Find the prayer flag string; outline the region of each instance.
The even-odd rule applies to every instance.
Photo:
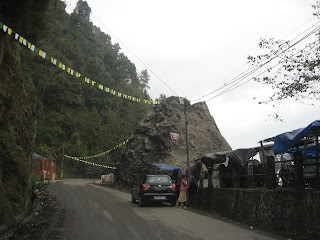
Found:
[[[109,93],[120,98],[122,98],[130,101],[149,104],[160,104],[160,101],[154,101],[150,100],[142,99],[125,94],[98,83],[95,81],[83,75],[75,70],[64,64],[47,53],[40,49],[30,42],[6,25],[4,23],[0,22],[0,29],[1,29],[9,35],[14,37],[14,39],[35,53],[39,56],[49,61],[54,65],[72,75],[78,78],[82,78],[83,81],[93,86],[95,86],[99,89],[107,93]]]

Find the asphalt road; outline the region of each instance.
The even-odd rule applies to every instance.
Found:
[[[52,181],[48,189],[62,202],[67,213],[63,231],[66,238],[71,240],[75,239],[94,240],[106,239],[119,240],[157,239],[170,240],[177,240],[181,239],[186,240],[196,239],[201,240],[223,240],[227,239],[248,240],[252,239],[256,240],[287,239],[276,235],[250,228],[250,227],[224,219],[207,212],[194,209],[185,210],[177,207],[172,207],[168,204],[149,205],[141,208],[138,204],[132,203],[130,193],[123,192],[109,188],[97,186],[92,184],[92,180],[70,180],[66,181]]]

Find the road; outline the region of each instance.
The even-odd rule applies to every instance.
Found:
[[[182,239],[187,240],[195,239],[200,240],[223,240],[227,239],[248,240],[256,240],[287,239],[282,237],[245,226],[219,217],[207,212],[194,209],[185,210],[177,207],[172,207],[168,204],[149,205],[141,208],[138,204],[132,203],[130,193],[116,190],[111,188],[103,187],[92,184],[93,180],[69,180],[67,181],[54,181],[49,185],[49,189],[63,205],[66,210],[66,219],[63,231],[65,235],[66,239],[85,240],[91,239],[96,240],[102,239],[123,240],[153,239],[176,240]]]

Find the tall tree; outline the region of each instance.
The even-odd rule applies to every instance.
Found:
[[[294,41],[276,40],[272,38],[268,39],[262,39],[259,44],[260,47],[264,52],[260,55],[248,57],[249,62],[256,67],[270,66],[272,64],[273,67],[267,67],[267,73],[261,77],[253,78],[258,82],[271,86],[274,92],[264,103],[283,100],[289,98],[297,100],[310,99],[314,99],[319,100],[320,86],[319,87],[320,79],[320,52],[319,41],[320,39],[319,26],[316,26],[298,39]],[[297,46],[303,40],[314,36],[313,42],[309,43],[298,49]],[[318,9],[320,5],[318,1],[313,7]],[[272,61],[277,63],[276,64],[269,63]]]
[[[77,3],[75,8],[72,14],[71,13],[71,18],[74,24],[78,25],[79,26],[87,26],[90,21],[91,9],[86,1],[80,0]]]
[[[45,27],[46,22],[45,21],[44,14],[49,4],[49,0],[38,1],[36,0],[12,0],[8,1],[0,1],[0,21],[1,21],[13,28],[18,32],[31,41],[35,41],[39,38],[41,33]],[[0,64],[1,64],[4,52],[5,38],[9,36],[2,33],[0,33]]]

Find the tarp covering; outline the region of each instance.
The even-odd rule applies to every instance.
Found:
[[[228,151],[212,153],[203,156],[199,159],[206,165],[207,168],[213,167],[213,165],[219,163],[223,163],[226,161],[227,157],[229,158],[229,162],[233,162],[239,165],[244,166],[247,161],[252,157],[257,154],[256,150],[252,148],[247,148],[249,149],[239,149]]]
[[[47,158],[35,153],[33,153],[32,156],[33,159],[39,159],[46,160],[50,160],[50,158]]]
[[[168,170],[179,170],[181,169],[167,164],[150,164],[156,166],[161,169]]]
[[[306,147],[305,146],[301,146],[297,148],[299,149],[293,148],[289,149],[287,152],[292,154],[298,151],[302,153],[302,154],[307,156],[308,157],[315,157],[317,153],[317,150],[316,145],[310,145]],[[320,146],[319,144],[318,151],[320,154]]]
[[[292,148],[298,144],[300,140],[309,134],[314,132],[313,129],[315,127],[320,127],[320,120],[316,120],[309,125],[305,128],[302,128],[280,134],[275,137],[274,144],[274,153],[277,154],[283,153],[287,151],[288,149]]]
[[[43,157],[35,153],[33,153],[32,156],[34,159],[41,158]]]

